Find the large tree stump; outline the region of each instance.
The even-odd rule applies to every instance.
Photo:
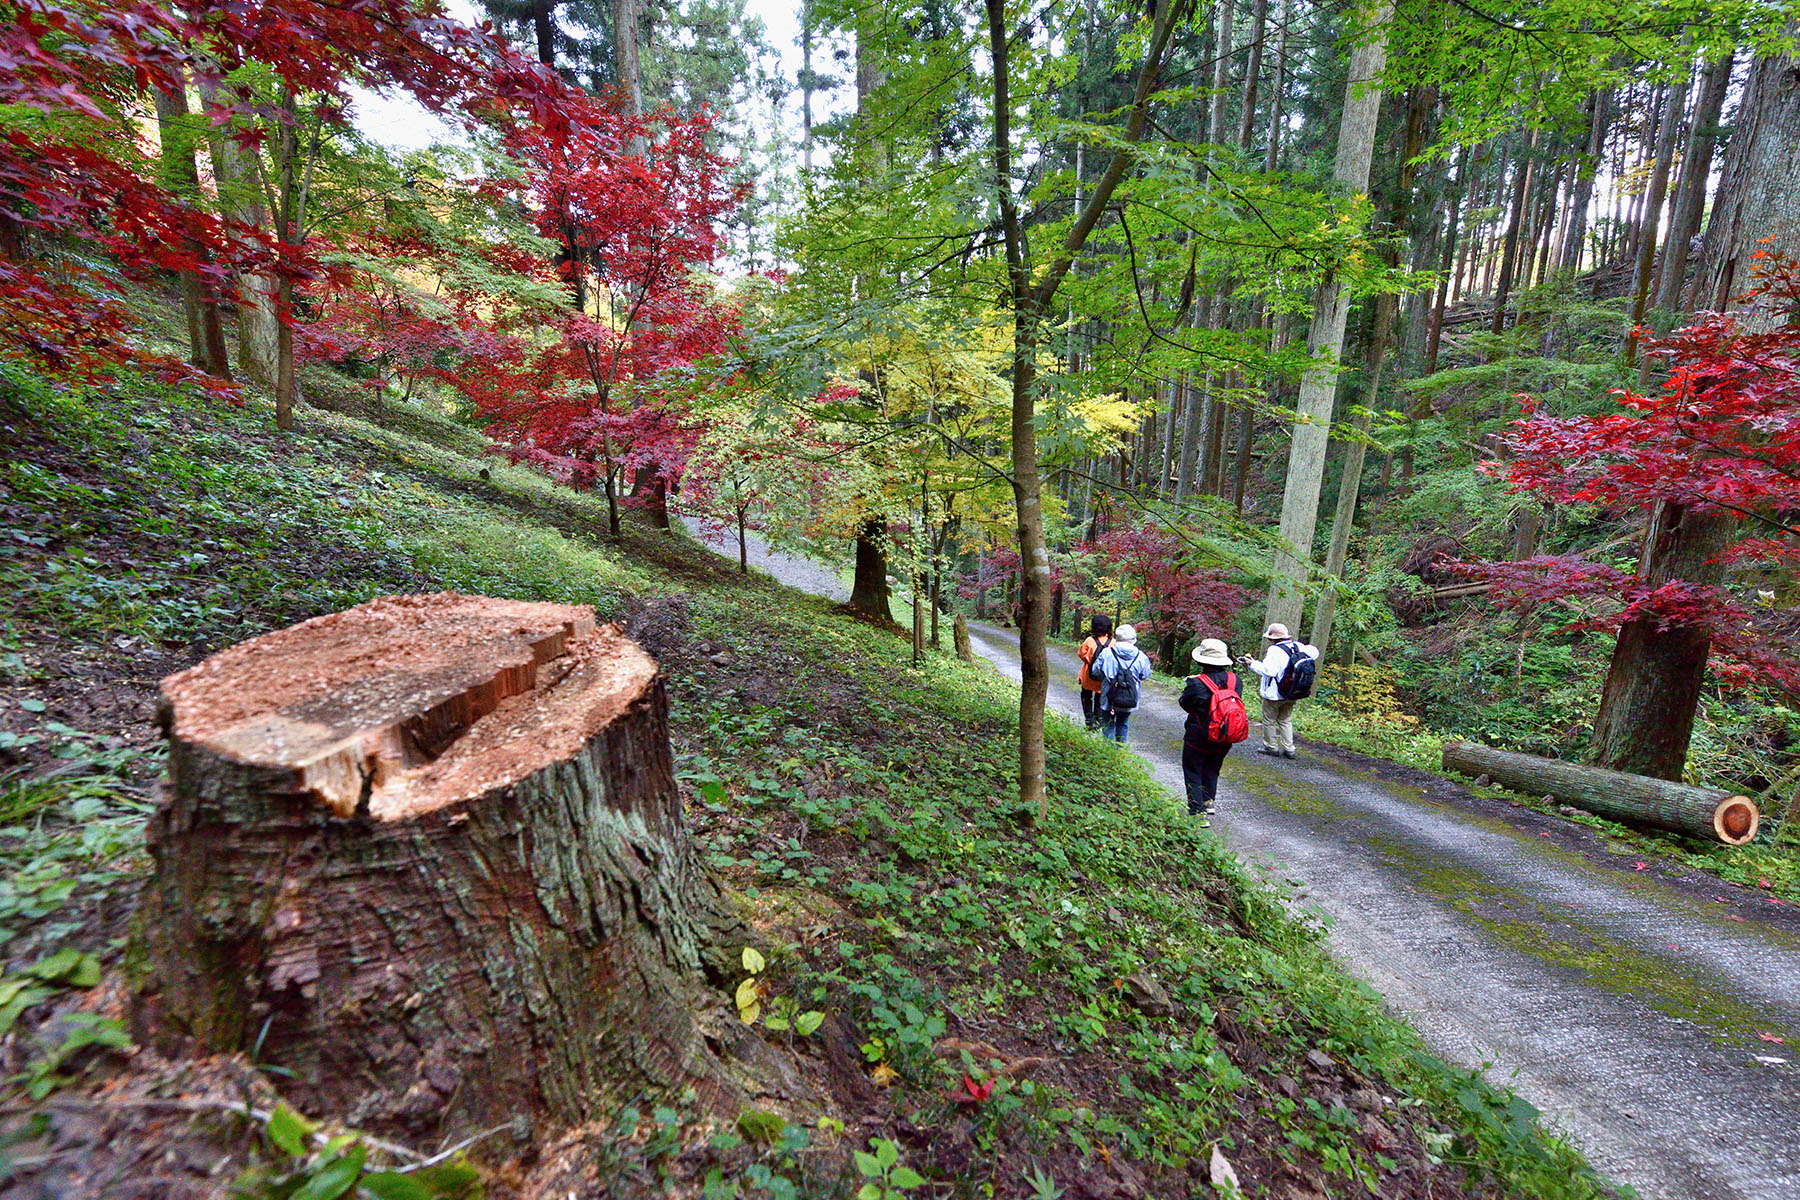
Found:
[[[297,1101],[360,1126],[435,1135],[527,1117],[571,1124],[626,1096],[690,1086],[722,1104],[730,1090],[696,1023],[722,999],[705,991],[702,956],[720,944],[722,897],[692,852],[671,767],[664,691],[655,663],[611,625],[597,628],[590,608],[441,594],[384,598],[237,645],[162,681],[162,718],[171,743],[169,792],[149,831],[156,868],[138,923],[144,978],[140,1018],[147,1030],[219,1051],[254,1049],[260,1060],[290,1070]]]
[[[1553,760],[1466,742],[1449,742],[1442,751],[1443,769],[1471,776],[1486,775],[1499,784],[1522,793],[1553,796],[1562,801],[1624,823],[1676,832],[1733,845],[1746,844],[1757,835],[1760,817],[1756,804],[1746,797],[1580,763]]]

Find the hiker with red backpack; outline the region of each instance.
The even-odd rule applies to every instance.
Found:
[[[1191,654],[1201,672],[1188,678],[1179,702],[1188,714],[1185,725],[1181,763],[1186,788],[1188,813],[1207,825],[1215,811],[1217,787],[1221,766],[1232,745],[1248,739],[1249,726],[1238,676],[1230,670],[1232,660],[1225,642],[1211,638],[1203,640]]]
[[[1292,712],[1295,703],[1311,695],[1320,653],[1319,648],[1293,640],[1285,624],[1271,623],[1264,634],[1265,654],[1260,661],[1245,655],[1240,661],[1244,668],[1260,676],[1262,742],[1258,754],[1295,758]]]

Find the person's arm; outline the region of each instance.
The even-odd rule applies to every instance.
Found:
[[[1181,708],[1188,713],[1198,715],[1210,708],[1209,692],[1198,676],[1188,678],[1178,702]]]
[[[1275,648],[1271,647],[1270,651],[1266,653],[1264,661],[1246,656],[1244,664],[1246,668],[1260,676],[1266,676],[1274,673],[1267,665],[1267,658],[1272,656]]]

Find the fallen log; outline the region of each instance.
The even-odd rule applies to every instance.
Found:
[[[1441,756],[1444,769],[1473,777],[1485,775],[1501,786],[1530,795],[1554,795],[1558,800],[1624,823],[1681,833],[1736,846],[1750,842],[1756,835],[1761,820],[1757,805],[1747,797],[1579,763],[1548,759],[1467,742],[1446,743]]]
[[[170,743],[170,786],[149,833],[156,868],[137,921],[140,1034],[174,1048],[251,1052],[289,1073],[282,1087],[295,1103],[374,1131],[437,1138],[508,1124],[520,1132],[578,1123],[631,1096],[694,1089],[703,1103],[729,1109],[732,1086],[702,1027],[712,1013],[736,1025],[704,968],[744,944],[690,842],[673,774],[664,688],[654,660],[585,607],[442,595],[388,597],[248,641],[162,681],[160,716]]]

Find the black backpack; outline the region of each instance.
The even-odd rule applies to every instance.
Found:
[[[1124,711],[1134,710],[1140,703],[1139,680],[1131,668],[1140,652],[1135,650],[1130,661],[1119,656],[1117,643],[1112,648],[1118,668],[1115,678],[1106,685],[1106,701],[1108,709]]]
[[[1288,662],[1277,682],[1277,692],[1283,701],[1302,699],[1309,697],[1313,689],[1316,676],[1316,661],[1302,652],[1297,642],[1289,641],[1280,644],[1288,656]]]

